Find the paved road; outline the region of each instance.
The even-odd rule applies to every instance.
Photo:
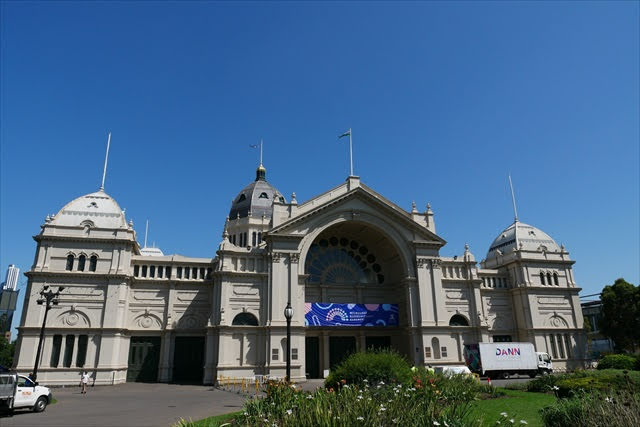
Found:
[[[232,392],[224,391],[205,386],[191,386],[185,385],[128,383],[120,385],[90,388],[86,395],[79,394],[79,387],[53,389],[53,395],[59,402],[47,407],[43,413],[33,413],[25,411],[16,411],[13,416],[0,418],[0,427],[11,426],[79,426],[124,427],[169,426],[183,418],[196,420],[215,415],[238,411],[243,405],[244,397]]]

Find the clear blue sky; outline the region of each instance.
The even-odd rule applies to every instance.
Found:
[[[348,173],[348,146],[336,136],[352,126],[356,174],[367,184],[407,210],[414,199],[421,210],[431,201],[439,234],[448,242],[441,254],[460,254],[466,241],[478,260],[483,259],[493,238],[513,220],[507,174],[512,172],[521,220],[543,229],[571,252],[576,279],[586,293],[594,293],[619,277],[639,283],[639,137],[639,2],[392,2],[315,3],[147,2],[4,2],[1,6],[1,203],[0,270],[14,262],[24,271],[30,269],[35,249],[33,237],[47,214],[54,214],[68,201],[99,188],[107,131],[113,132],[106,189],[134,221],[141,242],[146,218],[150,220],[150,238],[167,254],[214,257],[231,200],[254,176],[258,154],[247,147],[264,138],[267,179],[288,197],[294,190],[300,202],[343,182]]]

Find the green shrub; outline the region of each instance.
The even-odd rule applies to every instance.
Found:
[[[592,426],[627,426],[640,425],[640,396],[636,393],[621,391],[613,393],[579,393],[568,399],[560,399],[554,404],[544,408],[540,411],[545,427],[563,427],[568,426],[583,427]]]
[[[598,363],[597,369],[619,369],[632,370],[636,367],[637,361],[635,357],[622,354],[611,354],[603,357]]]
[[[557,383],[560,379],[564,378],[564,375],[543,375],[535,378],[527,383],[527,391],[532,392],[549,392]]]
[[[366,381],[370,384],[375,384],[382,382],[388,384],[396,382],[405,384],[409,384],[412,379],[412,372],[409,365],[402,356],[395,352],[388,350],[374,351],[360,352],[352,354],[334,369],[330,373],[325,382],[326,388],[335,387],[342,383],[353,384],[362,384]]]

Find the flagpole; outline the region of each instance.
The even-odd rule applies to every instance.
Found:
[[[352,145],[352,130],[350,127],[349,132],[350,150],[350,176],[354,176],[353,169],[353,164]]]
[[[261,137],[260,150],[260,165],[264,164],[263,163],[263,140]]]
[[[109,132],[106,152],[103,171],[102,182],[100,188],[101,191],[103,191],[105,182],[106,174],[108,159],[110,143],[111,136],[111,132]]]
[[[510,172],[508,176],[511,191],[512,199],[514,214],[514,221],[516,222],[518,221],[518,217],[517,213],[516,204],[513,186],[511,177]]]

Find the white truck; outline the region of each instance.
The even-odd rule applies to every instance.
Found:
[[[50,390],[46,387],[38,385],[26,377],[11,372],[0,373],[0,410],[9,411],[22,408],[28,408],[36,412],[42,412],[52,400],[52,395]]]
[[[469,345],[465,347],[465,358],[470,369],[480,375],[485,375],[490,378],[504,378],[510,375],[519,374],[528,375],[532,378],[539,374],[547,374],[551,373],[553,369],[551,359],[547,353],[541,352],[536,352],[532,343],[524,342],[496,342],[494,343],[481,343],[473,345]]]

